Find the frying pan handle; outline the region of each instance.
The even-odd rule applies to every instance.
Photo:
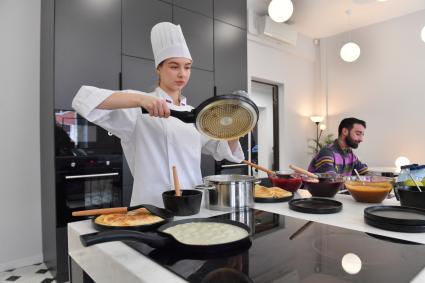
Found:
[[[178,111],[170,109],[170,116],[177,118],[186,123],[195,123],[196,119],[196,116],[194,110],[190,111]],[[145,108],[141,107],[142,114],[147,114],[149,113]]]
[[[143,233],[137,231],[125,230],[110,230],[108,231],[104,231],[83,235],[80,236],[80,241],[85,247],[100,243],[115,241],[121,241],[125,240],[141,242],[146,244],[154,248],[160,248],[165,246],[169,243],[170,239],[161,236],[157,234],[153,234]]]

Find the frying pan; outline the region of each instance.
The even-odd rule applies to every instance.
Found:
[[[100,230],[120,230],[124,229],[128,230],[147,231],[155,230],[158,227],[173,219],[173,214],[168,210],[164,209],[151,205],[145,204],[129,207],[125,207],[109,208],[83,211],[73,212],[73,216],[82,216],[95,215],[115,213],[126,213],[126,212],[141,208],[146,208],[150,212],[155,215],[160,217],[164,220],[154,223],[150,224],[139,225],[125,226],[115,226],[103,225],[95,222],[96,217],[92,219],[92,224],[95,229]]]
[[[182,111],[170,110],[170,115],[186,123],[194,123],[199,132],[213,139],[220,140],[233,140],[244,136],[254,128],[258,120],[259,112],[257,107],[254,102],[245,96],[233,94],[227,94],[212,97],[204,101],[197,107],[189,111]],[[144,114],[148,112],[145,108],[141,107]]]
[[[251,243],[250,232],[251,232],[249,227],[239,222],[225,219],[192,218],[194,219],[188,219],[170,222],[159,227],[156,233],[144,233],[136,231],[122,230],[116,230],[104,231],[80,236],[80,240],[84,246],[88,246],[100,243],[114,241],[130,240],[142,242],[154,248],[162,248],[177,249],[187,252],[200,253],[198,252],[209,253],[219,253],[227,251],[230,249],[237,249],[243,247],[245,247]],[[171,235],[163,231],[168,228],[187,223],[222,223],[240,227],[249,233],[242,239],[225,243],[208,245],[198,245],[186,244],[179,241]]]

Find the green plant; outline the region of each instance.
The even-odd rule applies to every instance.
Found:
[[[309,152],[307,152],[311,155],[316,155],[321,149],[330,145],[334,141],[334,137],[333,134],[328,134],[322,137],[321,134],[318,138],[311,138],[307,140]]]

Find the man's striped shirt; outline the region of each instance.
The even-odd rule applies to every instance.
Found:
[[[361,174],[365,174],[368,170],[367,165],[361,162],[358,158],[353,152],[351,148],[344,150],[339,146],[338,140],[335,140],[332,144],[327,147],[322,149],[313,159],[310,164],[308,170],[314,173],[330,173],[334,172],[342,174],[346,176],[350,176],[354,174],[354,168]]]

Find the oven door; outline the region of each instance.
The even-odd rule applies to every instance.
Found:
[[[57,223],[58,227],[66,226],[68,222],[80,220],[83,218],[72,217],[72,211],[122,206],[122,172],[121,168],[107,168],[109,170],[93,168],[89,169],[85,168],[84,172],[72,171],[68,171],[60,172],[57,177],[58,182],[56,187],[57,189]]]

